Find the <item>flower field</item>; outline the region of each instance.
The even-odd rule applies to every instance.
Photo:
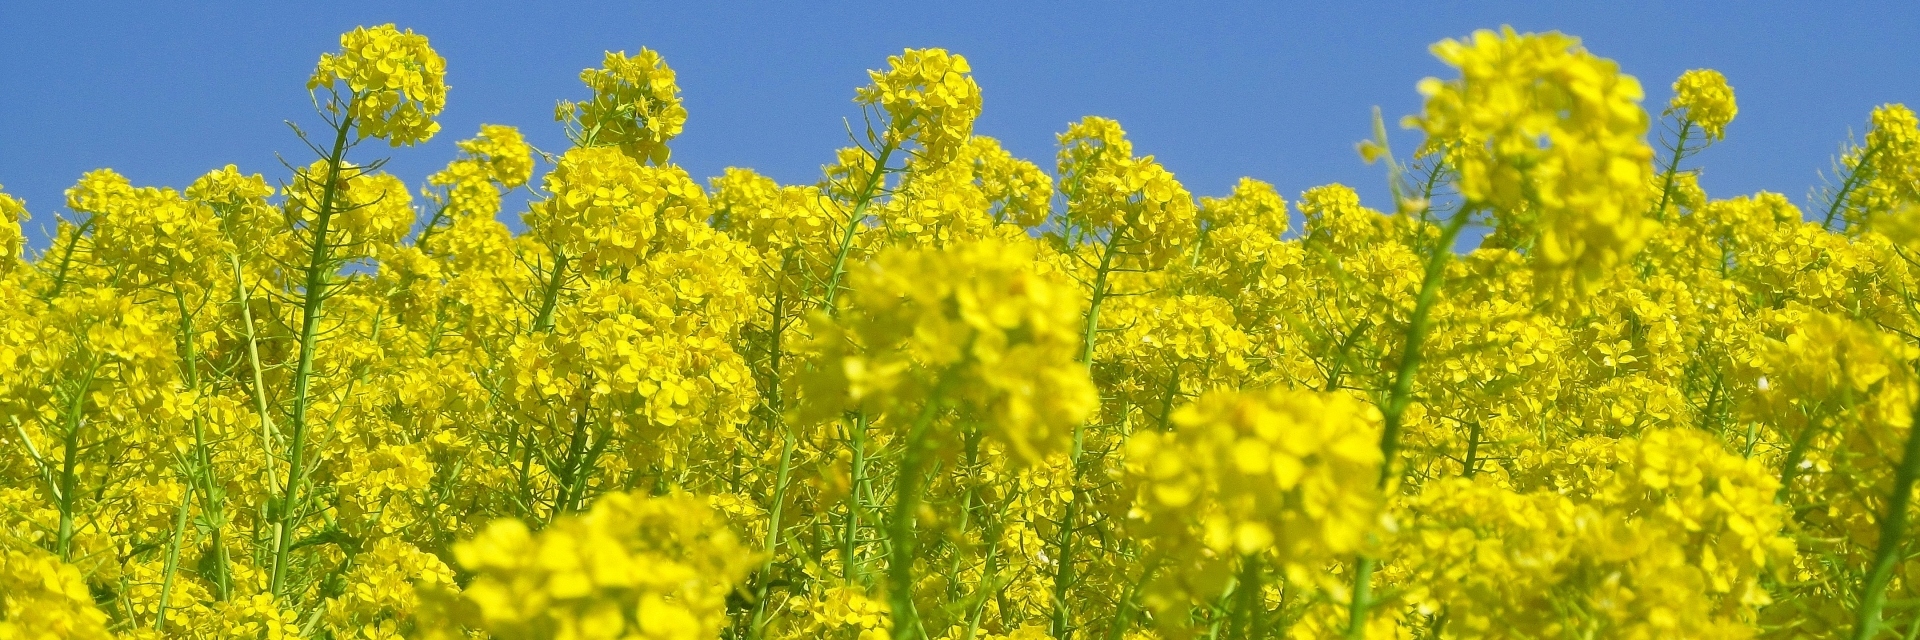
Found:
[[[1389,149],[1382,120],[1358,153],[1388,174],[1393,200],[1370,209],[1338,183],[1288,196],[1253,178],[1200,197],[1105,117],[1066,124],[1054,160],[1021,160],[972,130],[983,96],[964,56],[929,48],[889,58],[853,96],[850,140],[814,184],[783,185],[744,168],[696,179],[670,159],[686,118],[674,72],[660,52],[610,53],[555,115],[571,146],[535,150],[514,126],[486,125],[422,185],[381,172],[382,159],[440,134],[446,65],[425,36],[386,25],[347,32],[306,81],[317,111],[299,120],[285,168],[216,168],[184,188],[138,187],[108,168],[82,175],[58,215],[0,198],[0,640],[95,638],[646,640],[1248,640],[1295,638],[1913,638],[1920,635],[1920,562],[1912,492],[1920,467],[1920,126],[1904,105],[1877,107],[1808,202],[1769,193],[1710,198],[1695,179],[1738,111],[1728,80],[1708,69],[1678,77],[1673,102],[1649,112],[1640,82],[1567,35],[1485,31],[1432,47],[1457,75],[1418,82],[1425,107],[1401,123],[1426,135],[1418,149]],[[47,247],[27,249],[21,225],[50,221]]]

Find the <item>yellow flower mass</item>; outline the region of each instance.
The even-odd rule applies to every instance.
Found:
[[[1405,121],[1428,137],[1413,158],[1394,159],[1382,139],[1360,145],[1368,161],[1386,159],[1395,203],[1369,203],[1338,183],[1286,194],[1260,179],[1190,188],[1108,117],[1064,124],[1052,163],[1020,158],[974,129],[983,101],[966,57],[938,49],[906,49],[852,93],[853,147],[827,151],[818,182],[786,185],[742,167],[702,181],[669,160],[688,117],[673,70],[660,52],[610,53],[580,75],[592,97],[556,109],[569,148],[539,153],[515,126],[486,124],[420,186],[380,171],[363,138],[408,148],[434,136],[446,98],[445,63],[423,36],[388,25],[349,31],[308,80],[322,126],[299,133],[314,154],[272,174],[217,167],[183,189],[138,185],[108,168],[79,176],[42,247],[25,242],[28,203],[0,192],[0,639],[889,640],[1912,638],[1920,627],[1914,484],[1920,477],[1920,120],[1898,103],[1877,107],[1807,211],[1775,192],[1713,197],[1697,175],[1738,110],[1727,77],[1705,68],[1683,74],[1653,140],[1639,81],[1565,34],[1486,30],[1432,49],[1458,76],[1419,82],[1424,107]],[[511,212],[503,196],[521,188],[533,203]]]

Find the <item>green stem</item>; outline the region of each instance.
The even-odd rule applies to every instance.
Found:
[[[1050,632],[1055,639],[1066,640],[1071,636],[1071,615],[1070,594],[1075,578],[1073,555],[1074,532],[1077,527],[1083,493],[1080,484],[1085,472],[1084,455],[1084,435],[1086,423],[1075,424],[1070,456],[1074,474],[1074,485],[1060,525],[1054,593],[1054,606]],[[1099,315],[1102,305],[1108,294],[1108,280],[1118,248],[1125,236],[1126,226],[1116,230],[1103,248],[1100,263],[1097,268],[1085,325],[1081,363],[1091,371],[1099,328]]]
[[[252,397],[257,416],[261,424],[262,446],[263,451],[271,451],[278,442],[269,410],[263,379],[263,369],[259,355],[258,341],[251,312],[250,299],[238,254],[231,254],[230,258],[235,275],[236,299],[242,317],[252,382]],[[263,466],[266,476],[266,487],[270,493],[278,493],[280,489],[271,464],[267,464]]]
[[[1131,624],[1132,616],[1137,605],[1135,602],[1138,592],[1148,583],[1161,564],[1161,560],[1158,554],[1153,554],[1143,568],[1139,579],[1129,584],[1121,599],[1116,603],[1117,609],[1113,621],[1109,627],[1105,640],[1121,640]]]
[[[556,476],[563,475],[552,508],[548,515],[549,521],[570,510],[570,506],[577,496],[572,495],[573,487],[580,485],[581,461],[586,449],[591,405],[589,400],[575,415],[575,427],[564,459]]]
[[[180,551],[183,542],[193,489],[193,484],[185,484],[174,527],[172,539],[166,560],[154,627],[155,632],[163,631],[170,600],[171,590],[177,570]]]
[[[544,291],[542,305],[534,326],[534,332],[549,331],[553,326],[555,309],[557,305],[559,291],[563,285],[563,278],[568,261],[566,257],[556,251],[554,266],[547,285]]]
[[[283,597],[290,547],[301,509],[296,508],[306,473],[305,443],[309,430],[307,422],[313,373],[313,365],[325,292],[331,278],[331,246],[327,237],[338,193],[338,182],[352,124],[348,118],[335,125],[336,137],[327,160],[327,177],[323,186],[321,203],[313,225],[312,247],[305,275],[300,351],[295,372],[291,425],[292,429],[288,476],[279,503],[280,514],[270,581],[270,592],[276,600]]]
[[[782,430],[782,450],[768,526],[766,549],[767,557],[760,570],[755,604],[750,630],[750,638],[763,638],[770,577],[781,537],[781,519],[789,477],[790,467],[794,444],[792,433]]]
[[[1687,139],[1694,123],[1689,119],[1682,118],[1677,144],[1666,168],[1663,173],[1663,185],[1660,200],[1654,210],[1654,217],[1657,222],[1664,219],[1665,208],[1670,201],[1674,182],[1678,169],[1678,165],[1685,155]]]
[[[845,265],[851,251],[853,241],[881,181],[888,160],[896,148],[895,143],[890,142],[883,146],[872,171],[858,196],[837,250],[835,261],[828,283],[823,304],[829,314],[837,314],[834,304],[840,288],[839,284],[845,273]]]
[[[1469,440],[1463,462],[1463,477],[1471,479],[1477,472],[1479,447],[1481,443],[1480,437],[1482,428],[1478,421],[1469,423]]]
[[[1403,354],[1383,411],[1383,430],[1380,444],[1382,463],[1378,486],[1385,489],[1396,476],[1403,416],[1411,401],[1414,380],[1422,360],[1421,347],[1431,328],[1431,313],[1444,282],[1445,268],[1452,256],[1451,244],[1470,217],[1467,211],[1459,211],[1452,217],[1431,249],[1420,290],[1410,319]],[[1357,562],[1346,639],[1357,640],[1364,637],[1367,618],[1372,605],[1371,578],[1376,566],[1375,559],[1362,555]]]
[[[845,582],[849,586],[854,585],[858,576],[857,537],[862,504],[860,500],[861,491],[866,479],[865,448],[866,415],[862,412],[855,416],[849,434],[849,446],[852,454],[849,490],[847,498],[847,519],[844,534],[843,569]]]
[[[1824,216],[1822,227],[1826,229],[1831,229],[1833,221],[1843,208],[1852,191],[1858,187],[1872,171],[1870,163],[1872,159],[1880,150],[1880,146],[1869,146],[1843,181],[1841,188],[1837,191]]]
[[[1261,589],[1262,570],[1259,556],[1252,554],[1241,555],[1241,572],[1235,590],[1236,602],[1231,614],[1228,637],[1243,640],[1257,640],[1262,634],[1260,627],[1265,618],[1263,607]]]
[[[892,636],[895,640],[907,640],[917,633],[919,626],[913,600],[913,565],[917,546],[915,538],[916,516],[920,501],[926,456],[931,444],[927,436],[942,401],[943,388],[936,388],[929,397],[903,443],[902,460],[896,478],[895,503],[887,523],[889,531],[888,594],[891,606]]]
[[[1809,418],[1809,423],[1792,442],[1782,464],[1781,477],[1781,484],[1774,502],[1791,507],[1792,488],[1800,471],[1800,464],[1804,459],[1806,450],[1820,426],[1818,414],[1811,414]]]
[[[210,540],[214,550],[214,581],[217,598],[224,600],[227,596],[229,584],[229,558],[224,539],[224,504],[216,491],[218,484],[215,480],[211,448],[205,436],[205,416],[197,410],[192,420],[196,473],[189,473],[189,482],[197,481],[202,485],[200,493],[205,504],[205,519],[210,529]],[[182,356],[188,389],[196,399],[201,395],[198,374],[199,357],[195,341],[195,328],[183,295],[176,291],[174,296],[181,316]]]
[[[1878,546],[1873,564],[1863,584],[1862,595],[1856,617],[1853,640],[1867,640],[1876,636],[1882,624],[1881,613],[1886,601],[1886,591],[1902,554],[1908,527],[1908,515],[1914,481],[1920,473],[1920,428],[1910,428],[1885,512],[1881,518]],[[1920,402],[1913,409],[1914,418],[1920,421]]]
[[[78,451],[80,447],[80,432],[84,419],[85,402],[98,368],[98,359],[96,356],[88,367],[86,374],[73,392],[65,420],[64,451],[58,500],[60,519],[56,542],[56,553],[64,561],[71,562],[71,544],[74,533],[74,522],[77,480]]]
[[[80,224],[76,226],[75,230],[65,246],[54,278],[53,285],[48,292],[42,299],[49,302],[59,296],[67,282],[73,256],[81,239],[85,234],[95,223],[97,217],[91,215]]]

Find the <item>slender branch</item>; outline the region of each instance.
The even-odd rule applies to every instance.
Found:
[[[1444,281],[1445,268],[1452,257],[1451,243],[1471,216],[1465,211],[1460,211],[1451,218],[1429,254],[1420,292],[1410,319],[1401,361],[1383,411],[1383,429],[1380,444],[1382,463],[1378,486],[1385,488],[1398,476],[1399,439],[1404,413],[1411,403],[1413,384],[1421,362],[1421,347],[1431,327],[1431,313]],[[1372,605],[1371,578],[1376,566],[1376,559],[1362,555],[1356,564],[1355,581],[1351,597],[1349,622],[1345,637],[1351,640],[1364,638],[1367,618]]]
[[[313,374],[313,366],[322,307],[331,278],[331,246],[327,236],[339,191],[338,183],[352,125],[350,119],[341,119],[335,126],[335,140],[327,159],[327,175],[313,228],[312,248],[305,275],[300,351],[295,373],[289,472],[279,503],[280,514],[270,581],[270,592],[277,599],[284,596],[285,579],[293,533],[301,510],[297,506],[306,472],[305,445],[309,430],[307,420]]]
[[[1920,428],[1909,428],[1900,464],[1897,468],[1888,502],[1880,522],[1878,548],[1868,574],[1863,582],[1862,595],[1857,613],[1853,640],[1868,640],[1876,636],[1882,624],[1881,612],[1886,602],[1886,591],[1907,543],[1908,516],[1914,482],[1920,474]],[[1920,421],[1920,403],[1916,403],[1912,413],[1916,421]]]

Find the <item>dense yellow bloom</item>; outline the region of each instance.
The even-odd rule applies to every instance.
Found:
[[[21,222],[27,219],[29,215],[22,200],[0,192],[0,276],[4,276],[24,257],[22,253],[23,241]]]
[[[523,185],[530,179],[533,167],[532,150],[517,129],[503,125],[482,125],[480,137],[458,142],[461,156],[441,171],[427,177],[430,185],[448,187],[443,205],[456,214],[472,214],[491,218],[498,213],[502,190],[510,191]],[[428,195],[441,200],[435,193]]]
[[[445,61],[430,47],[426,36],[416,34],[410,29],[403,32],[389,24],[371,28],[358,28],[341,36],[341,50],[334,54],[324,54],[308,84],[309,90],[324,88],[337,91],[336,84],[344,84],[348,94],[346,112],[358,129],[358,136],[386,139],[395,147],[412,145],[427,141],[439,130],[439,124],[432,119],[444,109],[447,89],[445,82]]]
[[[95,252],[102,259],[134,267],[129,275],[143,282],[179,279],[194,271],[193,262],[197,259],[210,259],[223,251],[223,241],[212,208],[184,198],[172,189],[135,188],[123,177],[106,168],[90,173],[68,192],[69,209],[93,216]]]
[[[1667,109],[1669,113],[1681,113],[1685,118],[1701,128],[1710,140],[1720,140],[1724,138],[1724,128],[1737,114],[1738,110],[1733,91],[1722,74],[1712,69],[1698,69],[1685,72],[1673,85],[1674,96]]]
[[[570,150],[545,178],[545,188],[553,196],[535,205],[525,220],[531,234],[546,245],[589,264],[634,266],[648,256],[654,236],[667,231],[659,227],[663,219],[703,219],[708,203],[704,193],[679,167],[647,167],[613,147],[595,147]]]
[[[1071,428],[1092,413],[1096,396],[1083,365],[1073,361],[1081,340],[1077,290],[1057,275],[1036,268],[1032,243],[984,241],[943,250],[898,250],[885,253],[850,277],[853,293],[840,321],[822,319],[815,331],[823,341],[818,369],[805,379],[813,415],[846,407],[863,407],[875,414],[899,412],[898,419],[911,420],[931,402],[956,401],[966,416],[983,424],[989,434],[1030,462],[1064,448]]]
[[[1036,164],[1011,156],[995,139],[983,136],[974,136],[969,140],[967,152],[975,165],[974,172],[986,197],[994,204],[993,216],[995,220],[1030,227],[1040,225],[1049,213],[1053,190],[1052,180]]]
[[[1060,191],[1067,197],[1067,219],[1085,233],[1100,237],[1111,246],[1140,245],[1128,254],[1142,254],[1147,265],[1161,267],[1189,243],[1196,232],[1194,222],[1198,214],[1192,195],[1153,156],[1133,157],[1131,144],[1116,121],[1090,116],[1069,126],[1068,131],[1059,135],[1058,172]]]
[[[1231,195],[1225,198],[1202,197],[1200,201],[1199,218],[1212,229],[1242,225],[1254,225],[1276,238],[1286,232],[1288,224],[1286,203],[1271,184],[1249,178],[1243,178],[1235,186]]]
[[[886,141],[896,147],[910,140],[919,143],[926,161],[941,163],[951,159],[968,140],[981,109],[980,88],[970,75],[971,68],[965,57],[937,49],[907,49],[901,55],[888,57],[889,68],[884,71],[869,71],[872,83],[857,92],[856,103],[880,106],[887,116]]]
[[[1434,46],[1435,56],[1460,70],[1463,77],[1450,81],[1423,79],[1419,90],[1428,97],[1423,115],[1410,121],[1427,131],[1429,145],[1444,147],[1459,176],[1460,192],[1470,206],[1490,209],[1501,225],[1516,225],[1533,230],[1532,256],[1542,272],[1539,285],[1550,291],[1569,283],[1577,292],[1590,291],[1608,269],[1635,253],[1656,227],[1643,217],[1653,155],[1644,138],[1649,118],[1639,104],[1643,94],[1635,78],[1620,73],[1615,62],[1594,56],[1580,47],[1578,39],[1556,33],[1518,34],[1508,28],[1501,32],[1479,31],[1468,41],[1446,40]]]
[[[1378,410],[1347,395],[1288,390],[1260,392],[1212,392],[1174,413],[1172,432],[1136,432],[1126,443],[1127,474],[1139,493],[1134,514],[1150,530],[1170,531],[1167,535],[1189,535],[1219,558],[1268,552],[1291,578],[1308,582],[1322,564],[1358,550],[1377,525],[1383,498],[1376,485],[1381,463]]]
[[[1108,118],[1068,124],[1052,166],[1035,165],[971,130],[981,103],[963,57],[909,49],[858,94],[873,128],[830,160],[819,183],[787,185],[740,167],[701,183],[665,156],[686,118],[672,72],[652,50],[583,73],[595,97],[559,109],[569,141],[529,209],[504,211],[503,196],[533,180],[535,152],[517,128],[487,124],[420,186],[380,172],[348,133],[422,142],[444,95],[439,62],[422,37],[383,26],[349,32],[313,80],[334,145],[276,177],[222,166],[179,189],[139,186],[105,168],[80,177],[43,246],[22,246],[23,202],[0,193],[0,638],[129,638],[982,640],[1208,638],[1801,638],[1920,628],[1920,565],[1895,505],[1920,471],[1914,421],[1920,390],[1920,122],[1903,105],[1880,106],[1811,220],[1779,193],[1713,197],[1699,183],[1700,139],[1652,167],[1637,83],[1566,36],[1484,32],[1434,48],[1462,77],[1424,82],[1426,147],[1392,172],[1399,201],[1385,214],[1339,183],[1306,189],[1290,204],[1272,184],[1244,177],[1224,196],[1197,198]],[[1667,113],[1719,140],[1736,106],[1718,73],[1685,74]],[[1491,223],[1486,239],[1464,255],[1439,241],[1462,226]]]
[[[107,616],[96,607],[79,570],[42,550],[15,544],[0,544],[0,607],[0,640],[76,640],[105,639],[114,637],[107,629]]]
[[[596,639],[698,640],[717,636],[725,622],[726,598],[755,560],[703,501],[689,496],[644,497],[615,493],[602,497],[587,514],[561,519],[537,535],[515,520],[496,521],[477,536],[454,547],[461,567],[476,577],[459,593],[433,592],[443,616],[434,618],[428,637],[459,638],[465,628],[505,640]]]
[[[1793,546],[1781,532],[1787,513],[1772,499],[1778,484],[1757,460],[1741,457],[1699,431],[1652,431],[1635,441],[1587,440],[1545,455],[1540,469],[1551,474],[1544,487],[1520,492],[1484,481],[1451,480],[1429,488],[1406,508],[1408,556],[1426,562],[1413,573],[1423,607],[1450,611],[1450,628],[1467,637],[1504,638],[1577,637],[1744,637],[1752,632],[1744,626],[1758,608],[1771,602],[1760,581]],[[1582,617],[1563,614],[1570,606],[1588,613]]]
[[[335,181],[337,192],[328,221],[327,240],[334,244],[354,248],[354,252],[370,252],[373,246],[389,245],[399,241],[409,230],[415,217],[405,182],[387,173],[370,173],[364,168],[348,165],[342,167]],[[317,162],[296,172],[294,182],[287,188],[286,209],[292,218],[309,226],[317,224],[325,197],[323,192],[330,172],[324,161]]]
[[[1871,221],[1906,203],[1920,202],[1920,119],[1904,105],[1890,104],[1874,108],[1864,147],[1856,147],[1842,158],[1842,165],[1853,174],[1848,179],[1860,181],[1853,191],[1840,194],[1846,199],[1841,203],[1855,212],[1855,221]]]
[[[657,52],[643,48],[637,56],[628,56],[623,52],[607,52],[603,68],[582,70],[580,78],[595,94],[590,100],[583,102],[562,101],[557,107],[556,118],[578,126],[582,146],[614,146],[639,163],[665,164],[669,154],[667,142],[682,133],[687,115],[680,98],[674,72]]]

